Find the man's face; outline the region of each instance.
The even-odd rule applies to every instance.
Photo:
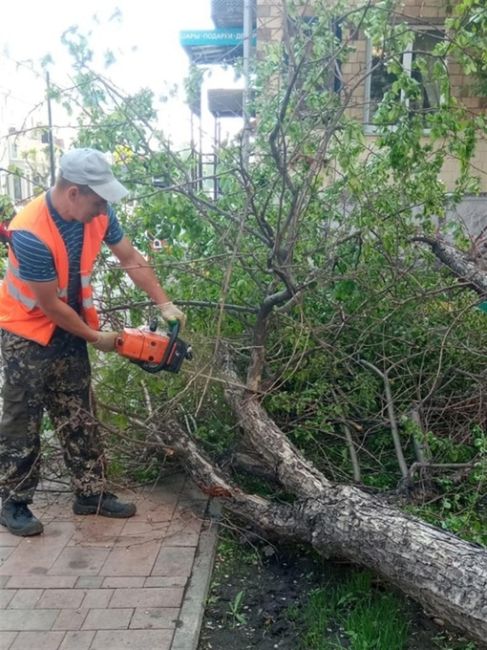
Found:
[[[82,190],[76,186],[71,186],[68,191],[70,219],[76,221],[83,223],[89,223],[97,216],[101,214],[106,214],[108,207],[107,202],[91,190]]]

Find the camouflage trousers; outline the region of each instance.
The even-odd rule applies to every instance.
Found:
[[[92,410],[90,395],[91,372],[85,341],[61,330],[56,331],[50,344],[46,347],[3,330],[0,332],[4,374],[2,387],[3,413],[0,422],[0,497],[31,503],[40,475],[41,438],[40,434],[44,411],[48,413],[61,445],[65,462],[71,474],[73,491],[78,495],[88,496],[101,492],[104,486],[105,462],[99,432]]]

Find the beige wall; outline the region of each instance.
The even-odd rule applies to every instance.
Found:
[[[283,32],[282,15],[282,0],[257,0],[256,4],[257,18],[257,37],[258,51],[263,52],[262,46],[271,42],[281,42]]]

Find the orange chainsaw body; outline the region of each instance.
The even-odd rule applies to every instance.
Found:
[[[115,349],[120,355],[135,361],[155,363],[159,363],[163,360],[170,341],[170,337],[164,334],[133,328],[125,328],[116,339]]]
[[[154,373],[164,370],[175,373],[179,371],[184,360],[192,358],[192,347],[178,337],[179,325],[175,326],[169,334],[155,331],[157,326],[155,324],[149,328],[140,329],[132,328],[125,328],[117,337],[115,344],[115,349],[118,354],[134,362],[147,372]]]

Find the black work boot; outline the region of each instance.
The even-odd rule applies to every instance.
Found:
[[[30,536],[37,535],[43,532],[43,525],[33,514],[26,503],[13,501],[9,499],[2,506],[0,514],[0,524],[6,527],[10,533],[19,536]]]
[[[89,496],[77,496],[73,504],[73,513],[83,515],[95,514],[107,517],[118,518],[127,518],[133,516],[136,511],[136,504],[120,502],[116,496],[107,492],[101,494]]]

